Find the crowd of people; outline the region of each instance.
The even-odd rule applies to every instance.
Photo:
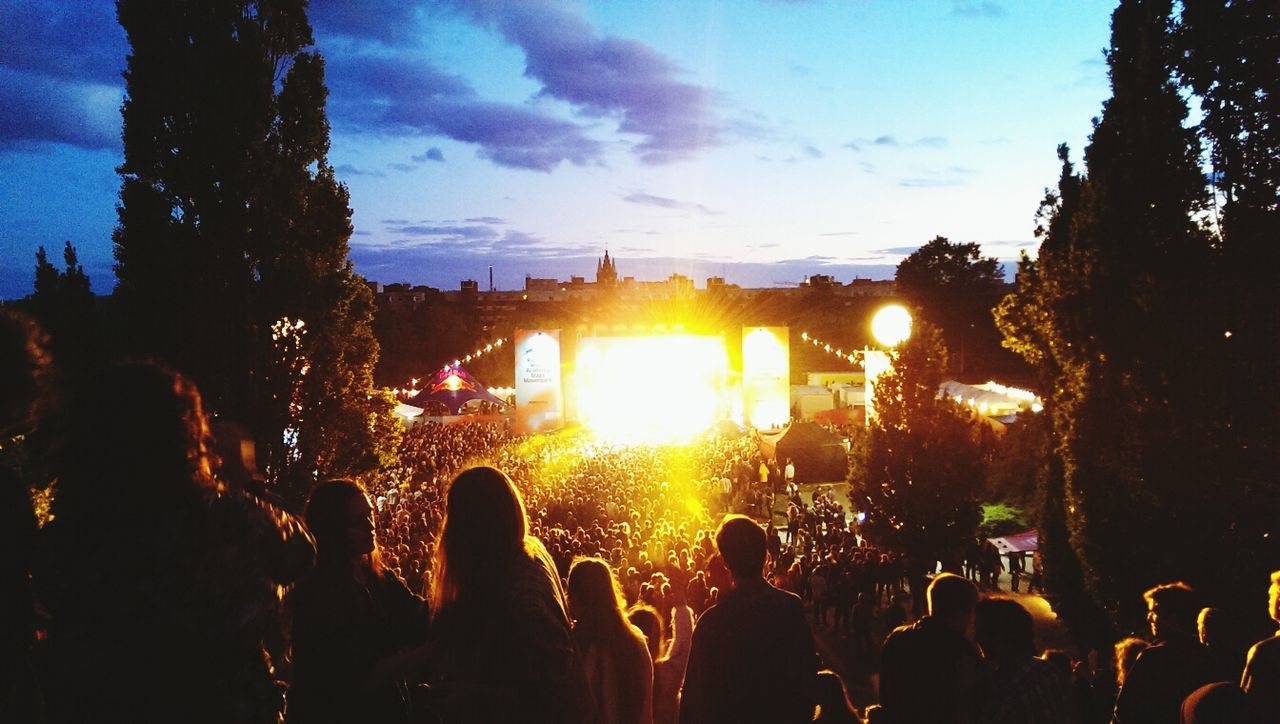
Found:
[[[66,393],[69,413],[58,444],[31,443],[49,362],[38,328],[7,312],[0,327],[3,375],[4,613],[0,721],[419,722],[1117,722],[1275,721],[1280,710],[1280,638],[1267,639],[1245,654],[1223,643],[1223,612],[1207,608],[1187,584],[1162,585],[1147,592],[1151,637],[1117,643],[1114,673],[1036,647],[1032,616],[1017,598],[991,590],[989,551],[959,555],[950,574],[948,562],[914,560],[865,540],[835,486],[797,486],[793,461],[770,459],[751,435],[705,438],[683,446],[610,445],[580,433],[516,437],[499,421],[419,426],[406,430],[397,462],[365,481],[331,480],[316,483],[299,515],[290,514],[244,471],[208,422],[199,392],[183,375],[146,361],[111,364]],[[37,524],[28,490],[35,456],[58,482],[43,524]],[[853,671],[878,671],[878,687],[851,697],[848,676]],[[1279,571],[1271,581],[1269,614],[1280,624]]]

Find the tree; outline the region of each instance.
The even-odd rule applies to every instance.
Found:
[[[336,181],[327,159],[329,141],[323,59],[314,50],[303,3],[292,0],[185,0],[167,3],[119,0],[117,13],[130,41],[124,106],[124,152],[119,223],[115,233],[117,293],[133,326],[134,348],[159,356],[195,378],[215,412],[248,424],[264,449],[269,477],[297,482],[299,494],[313,476],[357,475],[374,467],[396,444],[388,399],[374,393],[372,375],[378,347],[371,333],[372,295],[347,258],[351,214],[346,189]]]
[[[39,246],[36,253],[34,293],[25,300],[25,305],[51,337],[50,347],[62,368],[74,373],[92,357],[89,351],[97,345],[95,298],[90,287],[90,279],[79,262],[75,247],[67,240],[63,252],[64,268],[61,272],[50,260],[43,245]]]
[[[939,235],[900,262],[896,272],[898,290],[912,306],[914,314],[940,328],[944,343],[954,356],[951,373],[957,375],[969,373],[988,374],[1007,367],[1008,355],[1001,350],[1000,338],[991,319],[991,311],[1003,295],[1005,286],[1000,265],[994,257],[982,257],[977,243],[955,243]]]
[[[1017,291],[997,313],[1009,345],[1037,364],[1050,398],[1054,440],[1042,524],[1055,528],[1064,521],[1084,587],[1122,629],[1137,626],[1145,613],[1140,593],[1152,584],[1182,579],[1216,592],[1222,602],[1241,590],[1247,557],[1220,552],[1255,550],[1262,536],[1246,495],[1258,495],[1258,486],[1241,485],[1231,472],[1234,440],[1228,380],[1213,371],[1229,353],[1220,247],[1204,224],[1208,200],[1196,132],[1186,126],[1187,108],[1172,79],[1175,56],[1170,33],[1171,3],[1167,0],[1123,0],[1112,16],[1112,41],[1107,55],[1112,89],[1085,153],[1087,173],[1076,177],[1062,148],[1063,177],[1042,208],[1042,246],[1039,260],[1022,264]],[[1059,548],[1047,572],[1060,575],[1058,589],[1074,584],[1074,562]],[[1046,541],[1060,540],[1060,532],[1048,531]]]
[[[876,381],[877,418],[869,429],[865,445],[853,459],[851,502],[868,515],[862,529],[870,539],[924,563],[958,556],[972,540],[981,517],[977,499],[984,477],[983,456],[979,444],[980,434],[969,414],[949,399],[937,398],[946,363],[946,352],[937,329],[924,320],[915,322],[911,338],[891,354],[893,370]]]

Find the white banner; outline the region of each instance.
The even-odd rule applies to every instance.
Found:
[[[564,421],[559,330],[515,330],[516,432],[522,434],[546,432],[563,428]]]

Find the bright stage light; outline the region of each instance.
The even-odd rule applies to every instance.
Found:
[[[727,369],[727,357],[721,337],[671,335],[646,337],[595,337],[582,339],[577,353],[575,386],[579,421],[600,436],[612,440],[632,442],[685,440],[705,431],[718,419],[722,410],[722,391]]]
[[[897,305],[889,305],[877,311],[871,322],[872,332],[875,338],[883,345],[887,347],[894,347],[908,339],[911,333],[912,320],[910,314],[904,307]]]

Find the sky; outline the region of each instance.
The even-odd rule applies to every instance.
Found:
[[[370,279],[456,289],[463,278],[486,282],[492,264],[497,289],[522,289],[525,277],[594,276],[596,260],[607,248],[622,275],[652,281],[683,273],[701,286],[708,275],[750,287],[795,285],[811,274],[889,279],[900,259],[935,236],[974,243],[1011,267],[1023,249],[1035,255],[1034,212],[1059,170],[1054,148],[1066,141],[1078,159],[1108,91],[1104,55],[1113,0],[833,0],[795,1],[609,0],[604,2],[460,0],[311,0],[316,46],[326,59],[332,141],[330,161],[350,192],[355,232],[350,241],[355,270]],[[32,289],[35,250],[43,244],[58,263],[64,241],[74,244],[98,294],[113,289],[112,248],[121,161],[120,115],[127,44],[110,0],[0,0],[0,222],[0,299],[21,298]]]

